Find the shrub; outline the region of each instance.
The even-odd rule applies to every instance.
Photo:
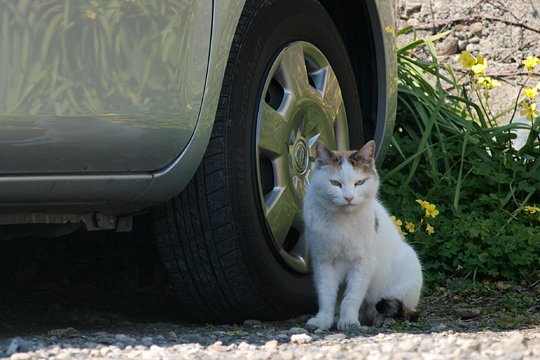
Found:
[[[381,173],[383,182],[381,196],[401,224],[400,229],[417,250],[423,263],[427,283],[433,285],[451,277],[521,281],[537,279],[540,274],[540,150],[539,136],[540,118],[534,108],[536,92],[523,84],[521,88],[526,96],[521,100],[521,90],[513,107],[500,114],[492,114],[489,108],[489,91],[498,85],[497,81],[485,75],[487,63],[484,58],[466,53],[460,57],[468,71],[464,79],[469,85],[461,84],[450,64],[439,62],[433,43],[447,34],[440,34],[432,37],[414,41],[398,49],[398,107],[397,128]],[[512,143],[518,130],[527,130],[529,134],[524,146],[517,150]],[[426,48],[430,60],[425,60],[413,55],[413,50],[420,47]],[[434,217],[429,216],[423,202],[432,203],[440,213]],[[530,121],[522,122],[513,121],[518,111]],[[503,116],[510,116],[510,121],[502,125],[497,124]],[[534,79],[534,65],[530,70],[528,80]]]

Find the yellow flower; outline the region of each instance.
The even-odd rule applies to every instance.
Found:
[[[416,228],[415,230],[415,225],[413,223],[406,221],[405,223],[405,227],[407,231],[411,233],[415,232]]]
[[[539,90],[540,90],[540,81],[536,84],[535,88]]]
[[[87,18],[92,19],[90,20],[95,20],[96,18],[96,13],[90,10],[86,10],[85,14]]]
[[[430,216],[434,218],[440,213],[439,210],[436,209],[436,205],[432,204],[428,204],[425,208],[426,217],[430,217]]]
[[[495,87],[500,87],[500,82],[497,80],[490,77],[486,77],[482,76],[477,78],[477,84],[481,85],[483,88],[488,89],[492,89]]]
[[[403,231],[401,227],[403,224],[403,222],[399,219],[392,215],[391,218],[391,219],[395,224],[398,231],[401,237],[405,237],[407,234],[407,233]]]
[[[526,59],[522,61],[522,64],[529,70],[533,70],[539,63],[540,65],[540,60],[538,57],[532,56],[527,56],[527,58]]]
[[[458,59],[463,65],[466,68],[470,68],[476,64],[477,60],[474,56],[473,57],[469,51],[463,51],[460,55]]]
[[[521,117],[522,116],[526,116],[528,120],[533,121],[531,120],[537,116],[538,116],[538,112],[536,110],[536,105],[537,104],[533,103],[522,102],[522,108],[520,112]]]
[[[436,209],[436,205],[432,204],[431,205],[428,201],[420,200],[422,199],[417,199],[416,202],[419,203],[422,208],[425,209],[425,216],[428,217],[435,217],[440,214],[439,210]]]
[[[535,206],[524,206],[523,211],[530,214],[535,214],[536,212],[540,212],[540,208],[539,208]]]
[[[401,227],[403,224],[401,220],[392,215],[391,217],[392,221],[397,225],[395,226]]]
[[[430,235],[432,235],[435,231],[433,227],[434,226],[432,226],[429,224],[427,224],[426,227],[426,232]]]
[[[533,88],[527,87],[526,89],[525,87],[524,94],[525,96],[532,100],[537,94],[537,88]]]
[[[485,74],[484,73],[484,72],[487,67],[487,61],[483,56],[479,55],[476,59],[476,63],[472,66],[471,65],[471,70],[477,75]]]

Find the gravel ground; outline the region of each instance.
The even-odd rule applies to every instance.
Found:
[[[241,325],[200,325],[186,324],[176,317],[173,296],[154,248],[146,242],[144,236],[125,234],[79,234],[58,240],[17,240],[0,242],[0,289],[0,358],[25,359],[117,358],[150,359],[361,359],[540,359],[540,285],[521,286],[497,284],[473,294],[445,288],[423,298],[420,308],[424,314],[418,323],[397,324],[383,328],[362,328],[358,333],[308,332],[304,327],[308,315],[280,322],[261,322],[253,319]],[[498,76],[506,83],[493,95],[501,110],[508,104],[522,78],[518,66],[520,59],[529,54],[540,55],[539,33],[514,23],[520,23],[534,29],[540,29],[540,0],[514,1],[483,0],[472,2],[468,0],[398,0],[400,25],[410,24],[425,28],[424,35],[431,34],[433,23],[437,31],[457,25],[451,36],[437,46],[443,57],[455,64],[459,52],[464,49],[484,54],[491,61],[489,74]],[[467,20],[453,22],[460,17]]]
[[[2,345],[5,356],[11,354],[11,359],[55,358],[59,359],[86,358],[180,359],[362,359],[459,359],[463,358],[486,359],[540,359],[540,334],[538,326],[530,329],[498,332],[486,331],[473,332],[437,331],[424,334],[385,332],[384,330],[376,335],[366,334],[350,335],[339,333],[309,333],[301,327],[283,328],[289,322],[273,323],[262,323],[250,320],[246,325],[230,327],[192,327],[161,323],[123,324],[117,328],[106,331],[87,331],[71,328],[53,329],[45,334],[9,339]]]

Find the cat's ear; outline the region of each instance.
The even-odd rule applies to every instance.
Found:
[[[317,152],[317,156],[316,165],[319,167],[326,165],[331,165],[339,163],[339,161],[338,157],[321,142],[317,140],[316,148]]]
[[[374,160],[375,156],[376,145],[374,140],[371,140],[365,144],[361,149],[357,151],[354,155],[358,160],[362,159],[367,160]]]
[[[353,153],[350,158],[351,162],[353,166],[357,166],[362,164],[373,165],[375,157],[375,147],[376,147],[375,143],[372,139],[364,145],[361,149]]]

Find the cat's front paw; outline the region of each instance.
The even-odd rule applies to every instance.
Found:
[[[318,314],[318,315],[308,320],[306,324],[306,328],[311,329],[327,330],[331,328],[333,324],[335,318],[331,315],[324,315]]]
[[[337,325],[337,329],[341,331],[350,332],[354,332],[359,330],[361,325],[358,319],[354,319],[340,318]]]

